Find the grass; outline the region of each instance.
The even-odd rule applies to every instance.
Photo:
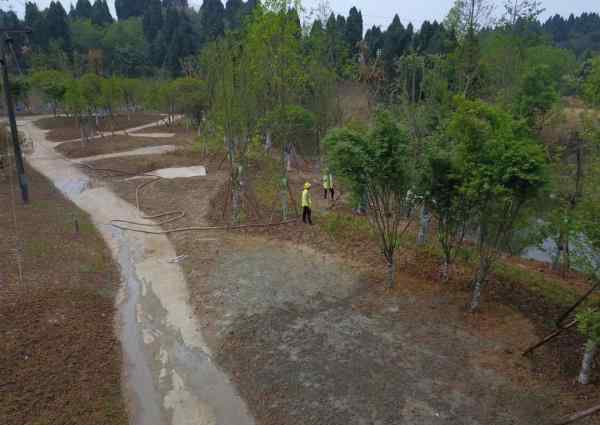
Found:
[[[563,306],[571,306],[577,301],[581,294],[573,288],[565,286],[564,282],[558,279],[554,279],[543,274],[543,273],[521,268],[505,262],[499,261],[496,265],[494,272],[500,282],[515,283],[523,286],[530,292],[541,296],[553,304]]]
[[[321,216],[320,215],[319,224],[322,229],[336,241],[341,241],[350,237],[354,238],[359,237],[367,239],[371,239],[375,236],[372,228],[367,220],[361,217],[333,212],[328,212]]]

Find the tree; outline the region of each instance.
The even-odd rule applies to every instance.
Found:
[[[587,339],[585,346],[585,352],[582,361],[581,369],[577,379],[578,383],[585,385],[589,384],[591,371],[598,346],[600,343],[600,311],[589,309],[580,313],[576,316],[578,323],[578,329]]]
[[[533,68],[527,71],[523,78],[522,86],[515,105],[517,113],[526,119],[532,128],[540,128],[543,124],[543,120],[545,116],[559,100],[558,92],[549,67],[541,65]]]
[[[176,79],[170,83],[170,90],[175,94],[175,107],[179,113],[186,115],[195,125],[200,125],[204,115],[207,105],[207,98],[206,83],[199,79],[187,77]]]
[[[500,251],[506,248],[511,239],[517,221],[527,203],[537,196],[546,183],[546,163],[543,150],[509,114],[491,105],[487,105],[480,101],[471,101],[458,98],[457,108],[446,129],[446,136],[454,147],[462,184],[460,190],[467,203],[473,207],[472,226],[477,230],[477,241],[476,246],[479,262],[473,282],[474,287],[471,311],[476,311],[480,307],[481,291],[485,284],[489,273]]]
[[[221,0],[203,0],[203,4],[200,8],[200,24],[202,29],[201,38],[202,43],[206,43],[216,39],[224,34],[224,27],[225,9]]]
[[[162,28],[163,22],[162,9],[160,0],[149,0],[148,5],[144,13],[143,18],[143,31],[147,42],[151,43]]]
[[[363,38],[363,20],[362,13],[355,8],[357,7],[352,7],[349,12],[348,18],[346,22],[345,33],[345,39],[346,43],[349,47],[352,56],[356,56],[359,53],[358,44]]]
[[[70,78],[66,73],[54,70],[46,70],[42,71],[36,71],[31,76],[31,84],[33,88],[41,93],[44,99],[52,105],[52,109],[55,116],[59,105],[63,102],[68,83]]]
[[[71,53],[71,36],[69,30],[67,15],[62,5],[59,1],[52,1],[49,6],[46,12],[45,23],[44,25],[46,29],[47,39],[46,43],[53,41],[57,41],[60,45],[67,53]]]
[[[472,207],[462,189],[463,181],[457,160],[453,157],[451,147],[439,140],[437,145],[431,149],[428,155],[428,168],[423,189],[425,196],[425,204],[433,214],[437,223],[437,238],[443,253],[443,261],[441,271],[442,279],[445,283],[449,278],[450,268],[460,247],[464,240],[473,211]]]
[[[128,120],[132,119],[131,118],[131,112],[134,112],[141,103],[144,97],[144,83],[142,80],[131,78],[120,78],[119,81],[119,89],[128,114]]]
[[[92,19],[92,5],[89,0],[77,0],[73,15],[73,18],[78,19]]]
[[[504,7],[504,13],[501,22],[510,27],[513,28],[519,24],[537,21],[538,17],[546,11],[542,6],[542,2],[538,0],[505,0]]]
[[[230,30],[236,30],[241,26],[241,22],[244,11],[244,4],[242,0],[227,0],[225,8],[224,19],[224,25],[225,29]]]
[[[106,0],[95,0],[95,1],[92,7],[91,18],[92,22],[96,25],[103,26],[112,24],[114,21],[112,16],[110,13]]]
[[[591,68],[583,84],[582,90],[584,98],[589,105],[593,107],[600,107],[600,57],[596,57],[591,62]]]
[[[396,67],[395,69],[396,60],[402,56],[407,51],[411,44],[412,40],[412,25],[409,24],[409,28],[405,28],[401,22],[399,16],[395,15],[392,22],[388,28],[384,35],[383,54],[383,58],[385,65],[385,72],[388,79],[393,80],[396,75]]]
[[[106,27],[102,43],[106,54],[104,60],[106,68],[111,72],[121,75],[126,75],[132,77],[144,75],[147,71],[148,59],[146,56],[147,47],[144,36],[142,22],[141,18],[131,18],[124,21],[118,21]]]
[[[120,20],[126,20],[132,17],[142,17],[147,6],[147,0],[115,0],[115,7],[118,19]]]
[[[45,25],[45,20],[36,3],[30,2],[25,3],[25,25],[32,29],[32,33],[29,35],[32,48],[39,48],[45,46],[47,42],[47,31]]]
[[[252,84],[248,54],[243,48],[238,38],[231,35],[221,40],[208,44],[202,51],[202,61],[204,74],[207,78],[207,84],[211,109],[209,116],[215,127],[221,130],[227,151],[230,164],[231,204],[232,208],[232,222],[238,224],[241,219],[241,207],[242,197],[246,189],[246,155],[248,144],[256,126],[258,109]]]
[[[377,115],[374,127],[366,134],[348,128],[334,129],[325,138],[327,162],[337,175],[345,179],[354,187],[365,188],[369,206],[369,219],[376,232],[382,251],[388,266],[388,287],[394,287],[396,270],[395,253],[400,246],[402,236],[406,231],[411,220],[405,220],[414,206],[414,197],[410,195],[415,183],[413,165],[408,154],[409,148],[409,139],[405,130],[398,126],[390,113],[382,112]]]

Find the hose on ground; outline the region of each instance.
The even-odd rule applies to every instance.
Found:
[[[155,220],[164,217],[171,217],[158,222],[145,223],[121,219],[113,219],[110,223],[113,227],[121,230],[154,235],[165,235],[193,231],[228,230],[238,230],[252,228],[262,228],[279,226],[296,222],[296,219],[283,221],[274,223],[259,223],[225,226],[192,226],[163,230],[148,230],[131,227],[126,225],[145,227],[159,227],[180,220],[186,216],[185,211],[179,210],[168,211],[152,215],[146,215],[141,213],[141,198],[140,194],[143,189],[152,185],[163,179],[162,177],[149,173],[131,173],[126,171],[108,168],[94,167],[86,163],[76,162],[78,166],[97,172],[103,172],[132,177],[147,177],[152,179],[137,186],[135,192],[136,206],[141,219],[146,220]]]

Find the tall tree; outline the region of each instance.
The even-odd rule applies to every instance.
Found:
[[[460,171],[461,188],[459,192],[465,199],[466,204],[472,205],[471,224],[477,233],[477,253],[479,262],[473,281],[473,296],[471,304],[471,311],[476,311],[480,307],[481,293],[490,271],[501,250],[506,248],[512,237],[517,222],[527,203],[537,196],[546,182],[546,164],[544,152],[541,146],[527,134],[521,123],[514,120],[511,115],[483,102],[457,99],[458,107],[452,117],[446,130],[446,136],[455,148],[455,159]]]
[[[386,75],[389,79],[393,79],[396,75],[395,68],[395,61],[399,58],[408,50],[412,41],[412,30],[411,31],[403,26],[397,13],[384,35],[383,57],[385,64]],[[411,29],[413,25],[409,25]]]
[[[73,17],[77,19],[92,19],[92,5],[89,0],[77,0]]]
[[[91,18],[92,22],[96,25],[103,26],[112,24],[114,21],[112,16],[110,13],[106,0],[95,0],[95,1],[92,7],[92,14]]]
[[[323,141],[326,147],[327,162],[336,174],[347,180],[354,187],[365,188],[369,206],[369,219],[377,237],[388,266],[388,286],[393,287],[395,283],[396,267],[395,254],[401,243],[402,237],[409,227],[410,220],[405,219],[413,208],[414,197],[409,194],[414,184],[414,165],[409,154],[409,139],[407,134],[389,113],[380,113],[373,128],[367,134],[347,128],[332,130]]]
[[[27,26],[32,29],[32,33],[29,35],[32,48],[38,48],[47,44],[47,30],[45,24],[45,20],[36,3],[31,2],[27,2],[25,6],[25,16],[24,21]]]
[[[163,24],[163,20],[162,9],[160,0],[148,0],[148,6],[145,11],[143,17],[143,29],[146,40],[150,43],[153,41],[161,29]]]
[[[345,40],[350,49],[352,56],[358,55],[359,49],[358,44],[363,38],[363,21],[362,12],[358,11],[356,7],[352,7],[349,12],[348,18],[346,22],[345,33]]]
[[[225,8],[224,23],[225,29],[230,30],[235,30],[241,26],[241,21],[244,10],[244,4],[242,0],[227,0]]]
[[[62,5],[59,1],[52,1],[47,9],[46,14],[45,25],[47,32],[48,41],[53,40],[59,42],[62,48],[67,52],[71,52],[71,37],[69,29],[67,14]]]
[[[216,39],[224,34],[224,27],[225,9],[221,0],[203,0],[203,4],[200,8],[200,24],[202,29],[201,38],[201,42],[206,43]]]
[[[143,15],[147,7],[147,0],[115,0],[115,7],[118,19],[121,20],[125,20],[132,17],[139,17]]]

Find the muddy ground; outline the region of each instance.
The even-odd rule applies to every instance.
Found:
[[[21,203],[14,175],[12,180],[16,198],[13,203],[8,169],[0,170],[0,218],[3,224],[0,230],[0,320],[0,365],[0,422],[5,425],[42,424],[88,424],[123,425],[128,423],[121,387],[121,347],[114,328],[115,307],[114,299],[120,280],[118,271],[111,259],[109,251],[87,216],[69,202],[44,178],[28,167],[31,203],[25,207]],[[13,205],[16,213],[16,228],[13,213]],[[19,263],[23,269],[19,279]]]
[[[566,359],[551,360],[553,356],[565,354],[551,345],[532,358],[521,358],[519,350],[537,340],[547,329],[511,303],[520,300],[524,311],[533,299],[506,296],[512,302],[505,302],[500,290],[488,290],[483,312],[473,317],[464,310],[470,291],[460,272],[455,282],[445,287],[436,282],[435,266],[428,257],[407,253],[402,258],[403,271],[398,274],[399,288],[393,292],[383,289],[382,263],[374,244],[350,237],[338,240],[319,224],[311,228],[295,223],[263,231],[179,233],[171,235],[183,265],[199,320],[217,362],[231,375],[259,424],[436,424],[547,424],[560,415],[590,406],[595,400],[595,386],[573,391],[572,379],[581,352],[577,336],[566,336],[560,345],[572,343],[571,368],[565,369]],[[184,210],[187,217],[164,227],[203,226],[222,217],[223,189],[227,171],[215,172],[219,160],[208,163],[208,178],[162,180],[143,191],[143,212],[155,214],[167,210]],[[159,161],[154,168],[206,164],[198,155],[173,155],[156,158],[122,158],[93,164],[106,166],[109,162],[126,171],[148,168],[148,161]],[[121,197],[133,202],[138,182],[112,178],[110,184]],[[316,223],[330,206],[318,200]],[[546,309],[539,309],[541,320],[550,316]]]
[[[38,127],[49,131],[47,135],[48,140],[56,142],[62,142],[68,140],[77,139],[81,137],[81,132],[75,118],[71,117],[60,116],[58,117],[45,118],[35,121]],[[136,113],[129,116],[125,115],[115,115],[114,120],[107,117],[99,119],[98,131],[106,132],[123,130],[151,123],[159,120],[163,117],[159,114],[149,113]]]
[[[181,147],[189,145],[188,139],[178,137],[162,138],[153,138],[135,137],[123,135],[107,135],[84,143],[80,142],[75,142],[63,143],[56,148],[56,151],[69,158],[80,158],[111,153],[123,152],[144,147],[170,145],[181,146]]]

